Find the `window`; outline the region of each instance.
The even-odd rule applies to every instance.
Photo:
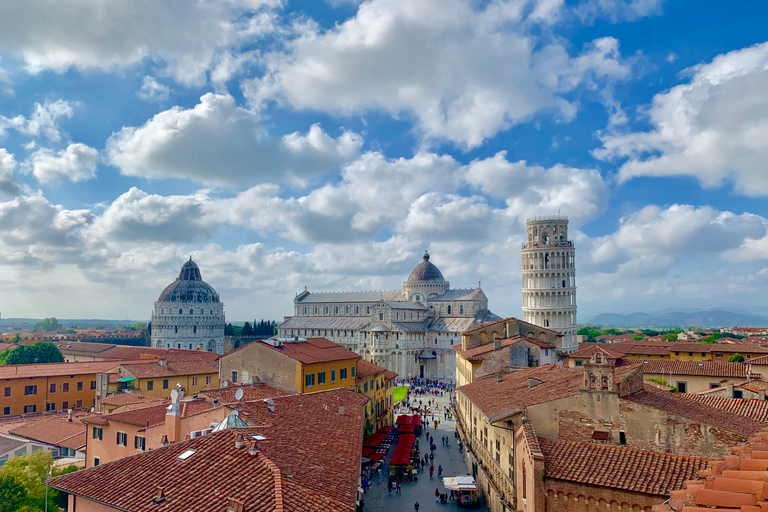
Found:
[[[5,387],[4,390],[4,397],[10,397],[11,395],[11,387]]]
[[[733,398],[737,399],[741,399],[743,398],[743,394],[742,390],[734,390],[733,394]]]
[[[380,321],[383,320],[383,313],[380,312],[379,315],[379,319]]]
[[[145,451],[146,447],[146,442],[145,437],[139,436],[135,436],[134,445],[134,447],[138,450]]]
[[[175,333],[178,333],[178,326],[176,326],[174,327]]]
[[[65,410],[69,409],[69,406],[68,401],[64,401],[63,403],[62,401],[62,409]]]
[[[76,404],[76,408],[82,408],[82,400],[77,400]]]
[[[716,355],[715,353],[715,357],[720,358],[724,357],[723,356],[721,353],[717,353]]]
[[[687,391],[687,383],[685,382],[677,382],[677,386],[678,392],[682,393],[686,393]]]
[[[364,393],[367,393],[368,391],[368,382],[365,382],[364,385]]]
[[[451,305],[448,305],[447,308],[447,313],[450,314],[451,314],[452,310]]]
[[[24,413],[26,414],[31,413],[35,413],[36,411],[36,405],[25,405],[24,408]]]
[[[151,381],[147,381],[147,385],[146,388],[148,391],[152,391],[153,389],[154,382],[150,380]]]
[[[460,314],[464,314],[464,307],[462,304],[460,307]]]
[[[25,386],[25,395],[35,395],[37,392],[37,386],[35,385],[28,385],[30,386]]]
[[[10,415],[10,407],[4,407],[3,410],[3,415]]]
[[[193,386],[197,386],[197,377],[193,377],[192,380],[192,384]]]
[[[212,377],[208,376],[206,378],[206,385],[210,385],[211,383],[211,378]]]
[[[93,462],[94,460],[93,465],[94,467],[98,466],[100,462],[100,459],[98,457],[94,457]]]
[[[690,357],[691,356],[694,354],[691,352],[688,353]]]
[[[679,356],[680,354],[678,350],[677,352],[676,350],[675,355]]]
[[[322,385],[325,384],[326,380],[326,372],[324,371],[320,372],[318,372],[318,385]]]
[[[127,434],[124,432],[117,432],[116,437],[116,444],[120,446],[126,446],[127,444]]]
[[[56,385],[55,383],[51,383],[50,385],[49,392],[51,393],[55,393],[56,391]]]
[[[183,314],[183,311],[181,307],[179,310],[179,313],[180,315]]]
[[[100,427],[96,427],[94,426],[92,430],[92,438],[95,440],[102,440],[103,438],[103,429]]]
[[[95,390],[96,388],[96,381],[90,381],[90,388],[91,390]]]
[[[231,381],[234,383],[238,382],[238,372],[236,371],[232,371],[231,374]]]
[[[168,379],[164,379],[163,382],[163,389],[168,389],[169,385],[169,383]]]
[[[308,387],[314,386],[315,378],[314,373],[309,373],[305,375],[305,386]]]
[[[343,380],[347,379],[347,369],[346,367],[342,367],[340,370],[340,379]]]
[[[193,313],[193,308],[190,308],[190,313],[188,314],[192,315]]]
[[[356,368],[357,367],[353,366],[351,368],[351,377],[355,378],[355,372]]]
[[[55,403],[47,403],[46,406],[46,411],[54,411],[56,410],[55,405]]]
[[[69,392],[69,383],[63,383],[62,386],[62,391],[65,392]]]
[[[197,326],[193,326],[193,333],[196,333],[197,331]]]
[[[83,391],[83,382],[81,381],[79,382],[77,382],[77,390],[78,392]]]
[[[337,370],[333,369],[331,371],[331,381],[333,384],[336,380],[336,371]]]

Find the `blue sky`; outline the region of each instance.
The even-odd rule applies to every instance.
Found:
[[[0,311],[4,316],[148,318],[155,299],[191,253],[207,279],[220,293],[230,320],[290,315],[292,297],[300,290],[398,289],[426,247],[453,287],[482,285],[496,314],[520,316],[520,248],[527,216],[561,213],[571,218],[571,238],[576,242],[579,319],[602,313],[697,307],[728,307],[766,313],[768,274],[768,12],[759,1],[724,10],[721,3],[650,0],[519,0],[515,1],[395,0],[286,2],[278,0],[137,1],[122,9],[107,0],[33,1],[0,7],[0,194]]]

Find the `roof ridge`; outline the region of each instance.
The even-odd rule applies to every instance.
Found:
[[[273,473],[275,484],[274,490],[275,500],[275,512],[284,512],[282,478],[280,470],[262,451],[259,451],[257,455],[260,455],[265,463]]]
[[[546,442],[568,444],[572,446],[585,446],[591,448],[614,451],[628,452],[646,454],[653,454],[669,458],[693,459],[710,461],[715,460],[707,457],[702,457],[664,452],[659,452],[651,450],[646,450],[635,448],[586,442],[542,437],[537,437],[537,439],[540,443],[543,439]]]

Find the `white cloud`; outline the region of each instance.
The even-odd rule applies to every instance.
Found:
[[[106,0],[75,0],[68,2],[50,2],[46,0],[30,0],[14,5],[13,15],[7,12],[0,19],[0,47],[5,53],[21,59],[32,73],[47,70],[63,72],[72,67],[83,69],[94,68],[106,70],[133,65],[148,59],[167,66],[167,72],[184,84],[202,84],[205,80],[205,74],[221,51],[253,41],[268,29],[261,17],[263,8],[279,6],[281,0],[203,0],[190,2],[139,0],[124,4]]]
[[[587,220],[593,219],[604,210],[608,200],[608,185],[597,170],[571,168],[559,164],[548,169],[538,166],[529,166],[526,161],[510,162],[506,159],[506,151],[500,151],[493,157],[474,161],[468,166],[464,180],[490,196],[505,199],[507,204],[506,214],[523,222],[528,217],[538,215],[550,215],[558,211],[569,216],[573,224],[577,226]]]
[[[527,32],[532,19],[525,17],[525,2],[491,2],[481,8],[467,0],[371,0],[360,5],[356,16],[322,33],[315,25],[307,24],[301,36],[286,43],[286,51],[265,55],[268,72],[262,77],[245,84],[244,91],[255,106],[273,99],[300,109],[311,109],[344,114],[380,109],[395,115],[415,116],[418,130],[429,139],[447,139],[467,148],[477,147],[486,139],[544,109],[558,111],[566,120],[573,117],[576,107],[561,96],[584,82],[627,77],[630,69],[619,61],[616,39],[604,38],[587,44],[583,53],[573,59],[559,42],[538,40]],[[557,2],[540,2],[532,12],[539,18],[556,14]]]
[[[211,203],[211,199],[204,194],[196,194],[189,196],[169,196],[151,195],[133,187],[113,201],[93,224],[91,234],[109,240],[136,242],[166,242],[170,243],[191,242],[209,238],[220,225],[206,214],[206,205]]]
[[[56,152],[46,148],[40,149],[31,155],[28,163],[31,167],[34,175],[39,181],[44,183],[65,180],[76,182],[83,181],[95,178],[98,159],[98,150],[81,143],[73,143],[63,150]]]
[[[161,102],[167,100],[171,91],[170,87],[160,83],[153,77],[149,76],[145,76],[143,79],[142,86],[137,95],[140,98],[149,101],[159,101]]]
[[[635,21],[641,18],[661,14],[662,12],[662,5],[665,0],[583,0],[574,8],[574,12],[582,21],[591,22],[598,18],[606,19],[612,23],[616,23],[628,21]]]
[[[603,148],[595,151],[595,156],[604,159],[629,158],[619,169],[619,180],[623,182],[635,177],[646,176],[658,177],[688,175],[697,178],[703,187],[719,187],[726,181],[732,181],[736,192],[749,196],[768,195],[768,173],[765,168],[768,155],[768,101],[768,42],[715,57],[712,62],[691,69],[692,77],[690,81],[655,96],[649,114],[653,127],[652,131],[623,134],[610,133],[603,136]]]
[[[259,181],[300,181],[334,168],[342,162],[356,157],[362,145],[361,136],[347,131],[334,140],[317,125],[313,125],[306,134],[295,133],[279,138],[270,138],[263,132],[258,115],[237,105],[231,96],[208,93],[200,98],[200,103],[190,110],[174,107],[156,115],[141,127],[124,127],[107,141],[107,160],[125,175],[152,178],[186,178],[209,184],[236,185]]]
[[[60,99],[53,102],[46,100],[43,104],[35,103],[31,114],[27,119],[22,114],[10,118],[0,115],[0,136],[4,135],[8,128],[15,129],[21,133],[35,137],[40,136],[44,136],[52,141],[57,141],[61,138],[58,126],[58,122],[60,118],[71,118],[73,114],[73,109],[69,102]]]
[[[13,154],[9,153],[5,148],[0,148],[0,194],[8,196],[9,195],[17,195],[20,191],[20,186],[19,184],[13,175],[13,171],[17,164]]]
[[[411,205],[407,217],[398,227],[398,231],[426,241],[431,240],[447,241],[452,240],[467,242],[475,240],[485,240],[499,227],[492,222],[493,211],[482,197],[477,196],[465,197],[453,194],[445,194],[432,192],[422,195]]]
[[[700,207],[676,204],[664,209],[650,205],[619,220],[619,227],[615,233],[590,240],[589,261],[590,269],[599,272],[632,275],[660,275],[679,257],[711,253],[727,255],[728,251],[740,246],[747,239],[764,235],[768,226],[766,219],[752,214],[737,215],[727,211],[718,211],[708,206]]]

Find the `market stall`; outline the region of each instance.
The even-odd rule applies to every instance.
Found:
[[[453,477],[447,477],[443,479],[444,486],[447,490],[451,490],[455,492],[457,497],[456,501],[460,508],[476,508],[480,506],[480,502],[475,479],[471,476],[455,476]]]

